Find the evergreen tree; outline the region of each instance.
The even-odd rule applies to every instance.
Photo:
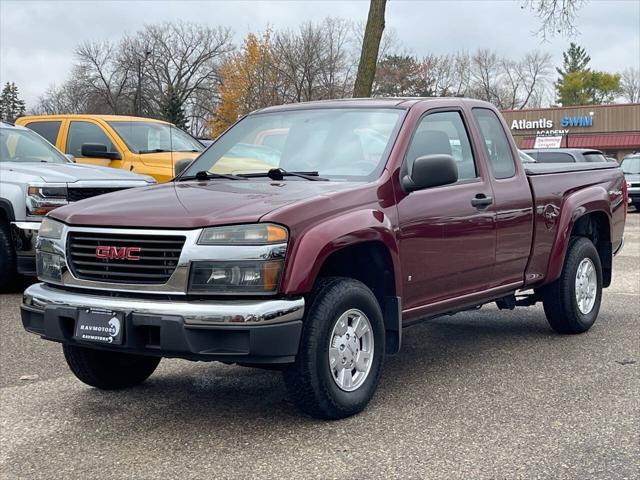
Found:
[[[581,104],[579,92],[572,91],[572,85],[575,87],[578,83],[582,83],[576,79],[583,79],[589,76],[590,69],[588,67],[591,57],[587,54],[585,49],[573,42],[571,42],[567,51],[563,52],[563,68],[555,68],[560,76],[555,84],[557,95],[556,101],[564,106],[575,105]],[[569,84],[566,83],[569,78],[570,80]]]
[[[162,116],[164,120],[173,124],[183,130],[188,130],[188,123],[181,100],[173,88],[169,88],[163,105],[162,106]]]
[[[7,82],[0,93],[0,121],[12,123],[20,116],[24,115],[26,109],[24,100],[20,99],[18,89],[14,82]]]
[[[563,52],[563,69],[556,68],[558,74],[562,77],[569,73],[581,71],[588,71],[587,66],[592,58],[587,54],[585,49],[572,41],[567,51]]]

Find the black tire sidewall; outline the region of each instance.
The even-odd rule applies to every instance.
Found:
[[[601,262],[597,250],[591,241],[585,238],[580,238],[573,243],[566,266],[564,281],[568,283],[565,285],[566,291],[570,292],[569,298],[564,300],[570,303],[570,311],[574,313],[574,320],[578,323],[586,330],[593,325],[597,318],[601,304],[603,279]],[[596,299],[592,309],[588,314],[583,314],[579,309],[576,297],[576,287],[575,282],[578,267],[583,259],[589,258],[592,262],[596,271],[596,279],[597,283],[596,292]]]
[[[0,290],[4,290],[8,288],[11,283],[16,280],[17,276],[16,265],[16,258],[13,243],[9,226],[4,221],[0,223]]]
[[[337,403],[349,410],[367,403],[375,391],[380,375],[384,357],[384,324],[380,308],[373,294],[367,289],[363,291],[364,286],[352,286],[334,303],[332,314],[322,319],[321,336],[315,356],[316,363],[321,382],[325,383],[328,390]],[[328,354],[332,331],[340,316],[350,309],[357,309],[363,312],[368,318],[373,331],[374,345],[374,351],[371,368],[365,382],[356,390],[349,392],[341,390],[334,380],[329,363]]]

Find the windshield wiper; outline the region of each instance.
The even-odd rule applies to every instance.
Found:
[[[196,180],[207,180],[211,179],[222,178],[232,180],[247,180],[247,177],[230,174],[212,173],[204,171],[200,171],[195,174],[196,175],[182,176],[176,179],[177,181]]]
[[[139,154],[158,153],[170,152],[171,150],[156,148],[157,149],[141,150],[138,152]]]
[[[283,180],[285,176],[292,176],[301,178],[312,181],[330,181],[326,178],[320,177],[318,171],[299,172],[287,171],[281,168],[275,168],[263,173],[257,173],[241,174],[242,177],[252,178],[257,177],[267,177],[273,180]]]

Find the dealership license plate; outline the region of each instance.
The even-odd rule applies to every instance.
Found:
[[[74,334],[74,339],[79,341],[88,342],[117,345],[122,345],[124,329],[124,313],[89,309],[84,309],[79,311]]]

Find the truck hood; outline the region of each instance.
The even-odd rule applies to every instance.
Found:
[[[5,174],[12,172],[33,177],[35,181],[40,181],[48,183],[74,183],[80,181],[136,181],[145,180],[151,182],[151,177],[139,175],[129,171],[118,169],[85,164],[69,163],[64,164],[60,163],[47,163],[3,162],[0,166],[1,171]]]
[[[139,227],[187,229],[235,223],[249,223],[259,221],[261,217],[279,208],[292,203],[353,188],[354,183],[338,182],[284,181],[280,182],[245,180],[227,181],[222,179],[203,182],[178,182],[111,193],[57,209],[49,215],[71,225],[126,227]]]

